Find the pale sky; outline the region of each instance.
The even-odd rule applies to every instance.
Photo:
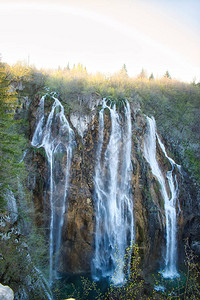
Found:
[[[167,69],[172,77],[185,81],[191,81],[195,78],[200,81],[200,0],[81,0],[62,0],[58,1],[48,0],[22,1],[0,0],[0,52],[2,60],[11,64],[17,61],[29,61],[38,68],[44,67],[49,68],[65,67],[69,61],[71,67],[79,62],[86,66],[89,72],[96,72],[113,73],[120,70],[125,62],[129,76],[136,76],[144,67],[149,76],[152,71],[155,77],[163,75]]]

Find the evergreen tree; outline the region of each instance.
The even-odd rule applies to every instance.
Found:
[[[154,80],[154,76],[152,72],[149,78],[149,80]]]
[[[16,133],[16,127],[17,121],[14,120],[13,117],[14,112],[17,106],[17,98],[15,92],[11,92],[10,79],[10,75],[6,72],[4,64],[0,62],[0,208],[3,207],[6,189],[8,188],[16,182],[16,178],[20,168],[20,164],[16,162],[19,158],[19,153],[21,154],[19,147],[19,145],[22,140],[20,136]]]
[[[171,79],[171,77],[168,70],[167,70],[164,75],[164,78]]]
[[[124,78],[127,78],[128,76],[128,74],[127,69],[125,64],[124,63],[120,71],[120,76]]]
[[[147,77],[147,73],[142,67],[142,69],[139,75],[138,74],[138,79],[146,79]]]
[[[66,68],[67,70],[71,70],[70,69],[69,61]]]

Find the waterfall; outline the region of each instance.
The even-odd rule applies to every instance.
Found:
[[[48,178],[50,198],[50,227],[49,250],[49,263],[50,267],[49,276],[50,283],[52,283],[53,279],[57,277],[57,272],[59,264],[59,255],[61,243],[61,236],[64,217],[67,207],[66,201],[69,177],[72,157],[72,150],[75,143],[75,136],[73,131],[70,127],[68,122],[64,114],[64,109],[60,101],[51,94],[51,99],[54,100],[51,110],[49,114],[45,114],[45,98],[50,95],[42,96],[37,113],[36,123],[37,125],[32,140],[32,146],[39,148],[44,147],[47,157],[49,168],[49,173]]]
[[[179,276],[177,270],[177,243],[176,238],[177,232],[176,209],[178,194],[178,185],[175,177],[173,177],[173,171],[175,166],[180,170],[180,166],[175,163],[167,154],[164,146],[159,137],[157,133],[155,119],[147,117],[149,129],[148,135],[146,136],[144,144],[144,154],[145,158],[150,165],[153,174],[157,179],[160,184],[161,190],[161,194],[164,200],[164,204],[166,224],[166,245],[165,264],[165,268],[162,273],[163,277],[167,278],[171,278]],[[165,156],[171,164],[171,170],[166,173],[166,179],[163,175],[156,158],[156,138],[162,151]],[[169,197],[167,191],[166,180],[168,182],[170,193]]]
[[[127,100],[122,107],[124,114],[118,112],[115,103],[112,108],[108,106],[108,102],[104,99],[102,108],[99,113],[99,131],[94,180],[95,186],[95,197],[96,223],[95,246],[95,252],[92,264],[92,274],[94,279],[98,280],[102,277],[109,277],[115,285],[124,283],[126,276],[130,270],[130,256],[125,258],[126,250],[132,243],[134,236],[133,202],[131,194],[131,189],[130,185],[132,172],[131,165],[131,144],[132,138],[131,115],[130,106]],[[111,130],[109,140],[106,145],[104,134],[104,114],[106,109],[109,110],[111,122]]]

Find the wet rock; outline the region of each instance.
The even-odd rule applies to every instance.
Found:
[[[74,112],[69,116],[69,122],[73,127],[76,137],[76,146],[73,153],[66,204],[66,212],[64,216],[64,220],[62,236],[61,259],[59,269],[60,272],[80,273],[90,272],[92,258],[94,254],[95,214],[93,199],[94,195],[94,172],[98,139],[98,130],[99,130],[97,105],[99,102],[93,105],[97,99],[91,101],[90,111]],[[144,138],[146,130],[146,121],[140,110],[139,103],[136,101],[131,103],[132,117],[132,152],[131,156],[132,164],[132,177],[131,186],[134,202],[135,230],[135,241],[139,245],[144,267],[147,272],[158,268],[163,260],[163,253],[165,246],[165,217],[164,204],[157,179],[152,174],[149,165],[144,159],[143,148]],[[47,166],[44,153],[38,151],[34,156],[36,173],[34,191],[33,195],[34,199],[36,215],[36,221],[38,226],[49,227],[49,217],[51,212],[49,202],[50,197],[48,189],[50,183],[46,181],[47,175]],[[192,210],[199,209],[195,196],[196,195],[192,188],[188,192],[187,188],[183,189],[181,184],[182,178],[177,169],[176,171],[177,179],[180,189],[179,199],[180,205],[177,205],[178,223],[178,240],[180,244],[184,237],[190,236],[193,247],[197,253],[199,248],[198,243],[197,234],[191,222],[191,216]],[[111,122],[109,114],[105,109],[104,122],[105,120],[104,137],[104,143],[102,151],[103,156],[109,140],[111,127]],[[157,143],[157,159],[163,174],[167,174],[171,167]],[[30,137],[32,137],[35,126],[36,113],[39,101],[38,97],[31,104]],[[55,176],[63,178],[63,172],[65,165],[59,167],[60,173]],[[59,193],[65,192],[61,187]],[[195,229],[200,222],[196,221]],[[168,185],[167,192],[170,193]],[[187,187],[190,184],[188,179]]]

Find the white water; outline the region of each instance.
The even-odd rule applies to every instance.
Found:
[[[51,97],[54,101],[50,113],[46,116],[44,107],[46,95],[41,98],[41,99],[37,115],[37,124],[32,141],[32,146],[39,148],[44,147],[47,156],[49,167],[49,174],[48,178],[50,197],[50,229],[49,252],[50,267],[49,276],[50,283],[52,283],[53,279],[57,277],[57,272],[59,264],[59,258],[61,242],[61,236],[64,217],[67,207],[66,199],[67,195],[68,183],[70,171],[72,155],[72,151],[75,141],[74,131],[71,129],[67,120],[64,114],[64,108],[58,99],[56,99],[52,94]]]
[[[176,178],[174,180],[173,173],[174,167],[177,166],[180,170],[180,166],[175,163],[167,154],[165,148],[158,135],[156,130],[156,126],[155,119],[147,117],[149,129],[148,135],[146,137],[144,145],[144,154],[145,158],[151,167],[152,173],[156,176],[161,188],[161,193],[164,200],[165,215],[166,221],[166,243],[165,266],[164,270],[162,273],[163,277],[168,278],[173,278],[178,276],[177,265],[177,243],[176,239],[177,231],[176,209],[178,193],[178,187],[177,183]],[[171,170],[166,173],[166,179],[164,176],[159,166],[158,162],[156,158],[156,138],[157,138],[159,145],[162,150],[164,155],[169,161],[171,165]],[[170,193],[170,197],[167,191],[166,180],[168,182]]]
[[[22,159],[18,162],[21,163],[24,161],[24,160],[28,151],[28,149],[26,149],[23,154]]]
[[[125,260],[126,248],[131,245],[134,237],[133,202],[130,189],[131,173],[131,137],[132,133],[131,122],[131,113],[129,103],[124,104],[124,118],[118,113],[115,105],[111,108],[107,106],[104,98],[103,107],[99,114],[99,136],[96,160],[96,164],[94,180],[95,184],[95,195],[96,223],[95,246],[95,254],[92,263],[92,272],[94,280],[98,280],[102,277],[110,277],[114,285],[123,284],[130,269],[130,254]],[[104,114],[106,107],[109,111],[111,120],[111,131],[106,150],[104,144]]]
[[[36,275],[39,279],[40,277],[40,284],[43,290],[47,300],[53,300],[53,297],[48,283],[42,273],[38,268],[34,266],[34,268],[37,274]]]

